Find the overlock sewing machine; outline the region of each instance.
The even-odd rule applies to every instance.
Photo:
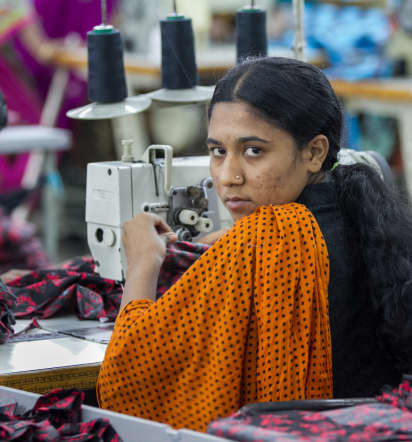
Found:
[[[173,158],[173,150],[171,146],[155,145],[148,147],[140,161],[136,161],[131,153],[131,145],[123,141],[125,152],[121,161],[90,163],[87,168],[86,213],[88,244],[96,264],[96,271],[103,277],[123,281],[126,260],[123,250],[121,237],[123,224],[140,212],[156,213],[164,219],[176,233],[179,240],[190,241],[212,231],[231,226],[232,221],[229,213],[217,197],[210,177],[208,156],[197,156]]]

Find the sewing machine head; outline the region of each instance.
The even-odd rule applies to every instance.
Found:
[[[199,238],[203,234],[226,227],[230,227],[232,223],[230,215],[218,199],[209,175],[209,156],[201,156],[174,158],[171,146],[150,146],[146,151],[141,161],[134,161],[130,151],[122,156],[122,161],[90,163],[87,170],[86,215],[88,243],[96,264],[96,271],[103,277],[123,281],[126,262],[121,240],[122,227],[125,222],[131,219],[139,212],[151,212],[160,215],[172,228],[177,234],[179,239],[188,241]]]

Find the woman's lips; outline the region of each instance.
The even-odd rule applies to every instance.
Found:
[[[227,199],[225,203],[227,208],[230,210],[234,211],[238,211],[243,210],[250,207],[251,201],[249,200],[245,200],[234,198],[236,199]]]

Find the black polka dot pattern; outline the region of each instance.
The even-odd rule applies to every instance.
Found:
[[[273,401],[332,397],[331,343],[328,310],[329,261],[325,242],[314,217],[303,205],[293,203],[280,206],[264,206],[257,209],[253,214],[238,221],[231,230],[203,255],[159,301],[131,301],[119,315],[98,379],[98,394],[100,406],[111,410],[167,423],[177,428],[187,428],[203,431],[211,420],[226,416],[249,402]]]

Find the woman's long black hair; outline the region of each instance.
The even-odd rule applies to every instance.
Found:
[[[412,352],[412,214],[408,206],[392,188],[385,184],[378,174],[367,165],[357,164],[349,166],[339,166],[332,172],[337,184],[339,203],[347,227],[351,232],[365,266],[371,302],[382,321],[381,334],[386,350],[391,352],[398,369],[405,371],[411,370]],[[214,105],[220,102],[244,102],[254,107],[260,115],[291,135],[300,149],[320,133],[329,139],[329,151],[323,166],[323,171],[329,171],[337,161],[337,156],[341,146],[342,116],[340,104],[329,82],[321,70],[313,66],[293,59],[268,57],[248,60],[230,70],[217,84],[209,109],[209,119],[213,111]]]

